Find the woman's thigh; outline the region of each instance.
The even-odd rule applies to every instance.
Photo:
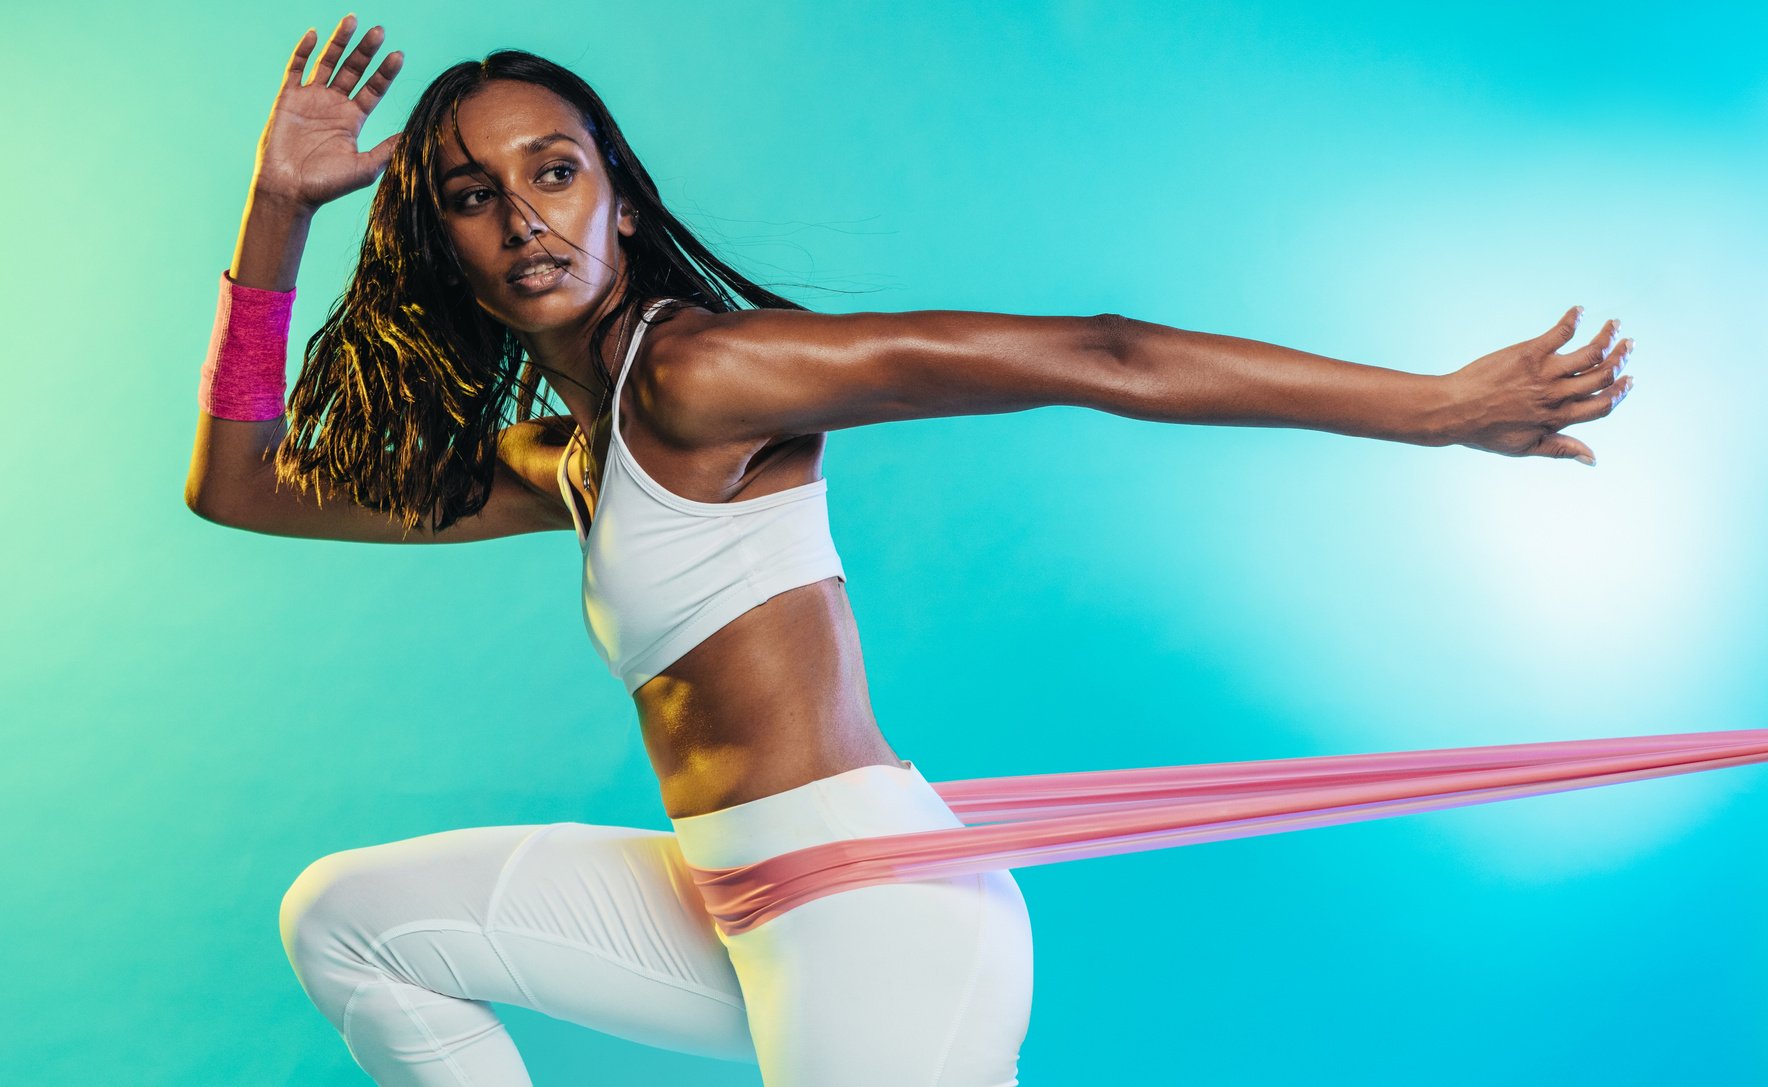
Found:
[[[838,1083],[846,1087],[1001,1087],[1017,1083],[1017,1056],[1029,1024],[1032,983],[1032,940],[1028,915],[1016,881],[1006,871],[861,887],[815,899],[725,941],[742,984],[762,1077],[769,1087],[801,1087]]]
[[[735,936],[721,936],[741,983],[757,1057],[767,1087],[1002,1087],[1017,1083],[1017,1056],[1029,1024],[1032,983],[1032,930],[1023,897],[1009,870],[862,886],[812,899]],[[703,870],[739,866],[824,843],[961,826],[961,822],[913,764],[863,766],[753,801],[672,821],[683,856]]]
[[[687,873],[672,833],[644,829],[561,823],[454,830],[336,853],[312,864],[290,888],[283,905],[283,938],[302,985],[349,1040],[350,1003],[365,984],[383,976],[448,997],[513,1004],[643,1044],[728,1060],[755,1061],[741,989],[728,954]]]

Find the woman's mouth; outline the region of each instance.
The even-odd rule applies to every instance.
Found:
[[[563,279],[565,268],[559,264],[549,264],[537,268],[525,275],[520,276],[509,281],[511,285],[517,292],[528,294],[538,293],[553,287]]]

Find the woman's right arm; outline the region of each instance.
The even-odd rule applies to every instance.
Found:
[[[367,542],[442,543],[475,541],[538,531],[573,528],[573,521],[556,484],[556,468],[563,449],[549,420],[529,420],[501,430],[494,479],[484,509],[435,533],[422,524],[408,533],[389,515],[357,505],[345,494],[320,486],[320,501],[287,485],[277,489],[272,458],[287,428],[286,416],[257,422],[219,418],[199,410],[193,453],[185,490],[186,506],[205,519],[225,526],[274,535]],[[254,190],[249,198],[229,277],[241,286],[282,291],[292,289],[312,215],[311,210],[276,195]]]
[[[548,440],[551,427],[543,420],[527,421],[501,430],[494,480],[484,509],[436,534],[423,524],[407,533],[395,517],[354,504],[348,496],[322,486],[318,495],[276,485],[273,456],[287,428],[286,416],[256,421],[220,418],[199,410],[194,448],[185,490],[186,505],[206,521],[272,535],[368,542],[465,542],[573,526],[554,474],[563,447]],[[285,292],[293,289],[313,213],[327,201],[370,184],[384,168],[397,134],[365,154],[354,150],[360,126],[399,69],[400,53],[390,54],[356,96],[350,96],[380,41],[380,27],[371,28],[341,65],[337,63],[355,23],[347,16],[337,28],[310,81],[301,81],[312,46],[310,30],[296,47],[258,148],[258,161],[229,275],[239,286]]]

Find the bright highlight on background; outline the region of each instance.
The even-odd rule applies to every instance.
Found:
[[[363,146],[395,130],[426,81],[455,61],[518,46],[572,66],[601,91],[673,207],[748,273],[817,309],[1112,313],[1438,375],[1586,308],[1581,346],[1613,315],[1634,338],[1636,389],[1612,417],[1570,430],[1597,451],[1598,468],[1276,429],[1165,426],[1065,408],[842,431],[829,439],[830,506],[885,736],[932,779],[1737,728],[1767,723],[1760,319],[1768,293],[1768,70],[1760,5],[1151,3],[884,4],[391,5],[357,12],[408,57]],[[201,522],[182,507],[200,361],[280,67],[305,27],[335,25],[342,8],[81,4],[12,13],[0,73],[11,167],[1,175],[7,512],[0,814],[10,829],[0,972],[14,981],[0,1063],[18,1083],[366,1083],[294,980],[277,939],[276,905],[304,864],[328,852],[460,826],[569,820],[667,828],[628,698],[591,653],[576,610],[577,554],[567,533],[440,548],[374,547],[250,536]],[[1767,775],[1746,767],[1357,825],[1019,871],[1039,940],[1034,1015],[1020,1064],[1025,1084],[1768,1083]],[[501,1007],[537,1083],[757,1084],[755,1070],[646,1048]],[[293,333],[304,343],[344,285],[371,198],[366,190],[320,212],[301,273]]]

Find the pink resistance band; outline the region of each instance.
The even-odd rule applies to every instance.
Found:
[[[1768,730],[1737,730],[1650,736],[973,779],[930,783],[965,827],[830,842],[733,868],[688,868],[714,921],[727,936],[743,933],[803,903],[844,890],[896,881],[959,875],[1268,834],[1768,761]]]
[[[213,417],[241,421],[258,421],[278,418],[284,414],[285,372],[289,327],[295,290],[278,291],[247,287],[234,282],[224,268],[211,340],[200,377],[198,403],[201,410]]]

